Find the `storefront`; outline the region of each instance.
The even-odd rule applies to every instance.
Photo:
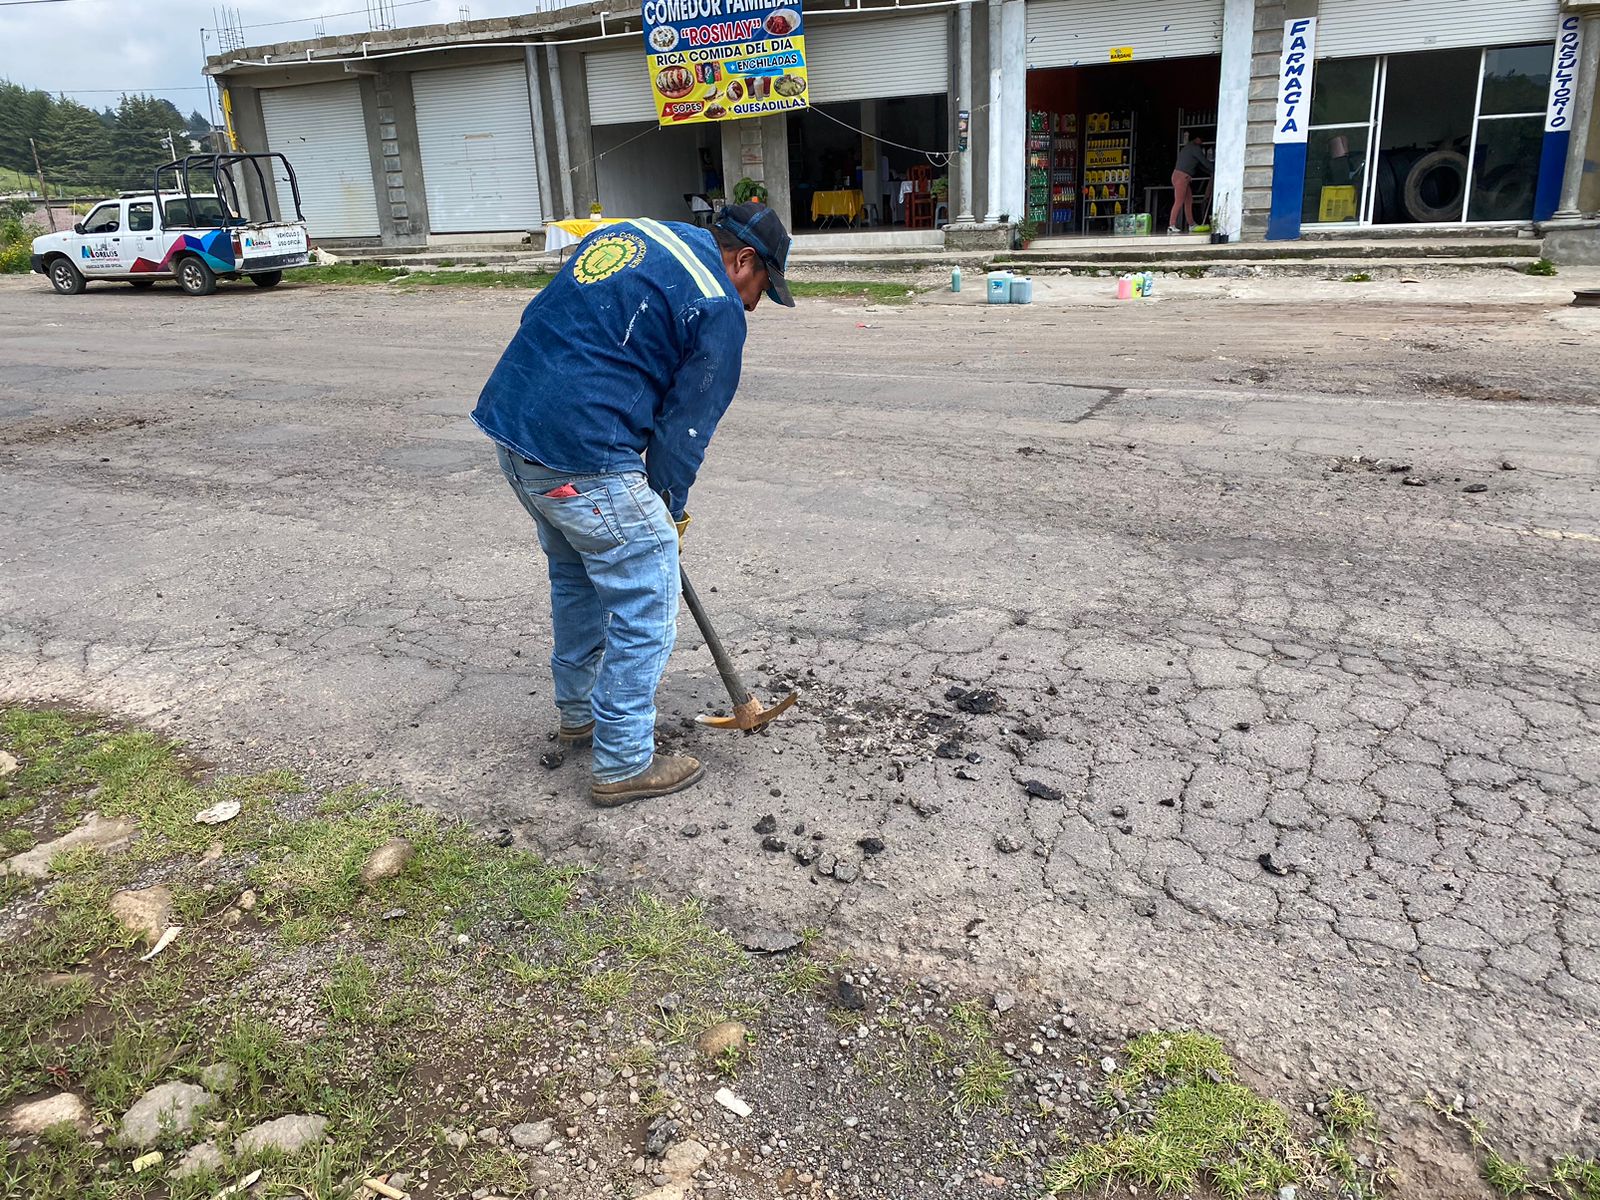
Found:
[[[1130,5],[1119,0],[1044,0],[1027,5],[1027,56],[1026,229],[1034,236],[1164,231],[1173,207],[1172,174],[1181,147],[1192,138],[1214,145],[1217,136],[1224,0],[1174,0],[1170,3]],[[1211,202],[1210,180],[1202,179],[1197,186],[1195,223],[1204,223]]]
[[[1303,227],[1440,225],[1521,222],[1534,220],[1559,17],[1556,0],[1417,0],[1403,5],[1375,0],[1322,0],[1314,32],[1314,64],[1299,217]]]
[[[266,148],[284,154],[294,165],[301,203],[312,238],[366,239],[380,236],[380,221],[363,102],[356,80],[263,89],[259,94]],[[286,177],[275,171],[279,212],[294,212],[294,200]]]
[[[933,229],[948,190],[950,15],[943,8],[883,18],[807,16],[811,108],[788,115],[787,134],[793,212],[797,230],[844,220],[882,227],[911,223]],[[926,185],[931,200],[924,205],[908,204],[913,190]]]
[[[593,166],[599,205],[605,213],[688,222],[696,218],[693,197],[722,193],[720,126],[704,123],[661,128],[642,44],[630,41],[587,52],[584,56]]]
[[[431,233],[529,231],[543,225],[543,209],[537,171],[526,68],[519,60],[500,64],[421,70],[411,75],[416,127]]]

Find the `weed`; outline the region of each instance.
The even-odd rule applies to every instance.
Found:
[[[823,964],[812,959],[798,958],[782,966],[775,975],[773,981],[775,986],[784,996],[789,997],[814,992],[821,987],[828,975],[828,968]]]
[[[1527,1168],[1504,1158],[1492,1148],[1485,1148],[1481,1171],[1486,1182],[1505,1196],[1521,1195],[1529,1191],[1530,1173]]]
[[[722,1078],[732,1081],[736,1076],[743,1059],[743,1047],[739,1045],[731,1045],[726,1047],[717,1054],[713,1064],[715,1070]]]
[[[374,1019],[373,1003],[374,975],[371,967],[363,957],[353,954],[344,954],[337,959],[322,987],[322,1003],[332,1020],[348,1025],[366,1025]]]
[[[406,287],[430,286],[500,288],[537,290],[549,284],[554,277],[552,273],[541,271],[458,270],[444,271],[415,271],[396,281]]]
[[[1356,272],[1347,275],[1343,278],[1343,282],[1350,283],[1368,283],[1372,281],[1372,277],[1370,273],[1366,272]]]
[[[1085,1145],[1049,1166],[1045,1178],[1052,1196],[1125,1182],[1162,1191],[1195,1189],[1206,1180],[1224,1197],[1240,1197],[1304,1179],[1305,1151],[1292,1139],[1285,1111],[1233,1080],[1234,1068],[1217,1039],[1187,1032],[1157,1032],[1140,1036],[1126,1047],[1128,1066],[1108,1082],[1120,1091],[1155,1078],[1170,1086],[1159,1094],[1142,1130],[1121,1130],[1103,1142]]]
[[[1007,1060],[996,1047],[985,1044],[976,1048],[969,1059],[959,1068],[960,1074],[955,1088],[957,1109],[966,1114],[1003,1106],[1014,1072]]]
[[[1343,1088],[1334,1088],[1330,1095],[1327,1104],[1327,1123],[1333,1130],[1345,1133],[1366,1133],[1375,1128],[1377,1123],[1376,1113],[1370,1102],[1360,1095]]]
[[[586,1004],[594,1010],[603,1010],[613,1008],[630,994],[634,985],[634,975],[625,969],[607,969],[581,978],[578,983],[578,989]]]
[[[1186,266],[1179,269],[1179,273],[1183,278],[1190,279],[1197,279],[1204,278],[1207,274],[1208,268],[1201,266]]]
[[[1525,267],[1525,273],[1531,276],[1550,277],[1557,275],[1558,271],[1554,262],[1546,257],[1542,257]]]

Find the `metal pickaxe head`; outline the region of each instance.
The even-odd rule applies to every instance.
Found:
[[[709,727],[753,732],[764,727],[798,700],[794,691],[771,707],[765,707],[745,688],[731,660],[712,626],[693,586],[685,572],[680,575],[683,596],[710,650],[733,703],[733,714],[730,718],[701,714],[695,719],[698,723]]]
[[[733,716],[719,716],[700,714],[695,718],[698,723],[709,727],[725,729],[737,729],[752,733],[762,728],[779,715],[797,702],[797,692],[792,692],[770,707],[763,708],[759,700],[749,696],[743,703],[735,705]]]

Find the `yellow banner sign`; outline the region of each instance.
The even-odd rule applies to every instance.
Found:
[[[1134,58],[1134,48],[1130,46],[1126,47],[1115,47],[1111,48],[1109,53],[1110,61],[1114,63],[1121,62],[1131,62]]]
[[[809,107],[809,93],[801,0],[646,0],[643,6],[647,57],[659,122],[663,126],[749,118]]]

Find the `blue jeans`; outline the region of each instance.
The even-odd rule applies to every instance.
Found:
[[[554,645],[551,663],[562,726],[573,728],[594,720],[593,776],[598,783],[626,780],[647,768],[654,753],[655,695],[675,641],[680,594],[679,551],[675,526],[664,502],[649,489],[644,471],[582,475],[556,472],[497,446],[500,466],[518,499],[533,518],[549,567]],[[577,494],[555,498],[548,494],[568,486]]]

